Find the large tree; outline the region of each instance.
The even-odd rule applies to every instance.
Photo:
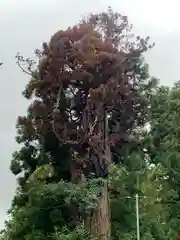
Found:
[[[33,61],[17,56],[17,62],[21,68],[32,76],[23,94],[26,98],[32,100],[26,116],[19,117],[17,125],[18,132],[17,141],[21,146],[20,150],[15,151],[11,165],[12,172],[16,175],[22,174],[18,179],[20,187],[19,191],[13,202],[13,208],[22,208],[30,202],[29,183],[37,176],[39,181],[44,184],[57,183],[63,179],[79,185],[93,173],[96,178],[107,177],[110,163],[117,160],[117,149],[123,151],[125,145],[131,142],[132,146],[138,147],[138,142],[132,142],[135,131],[138,127],[142,128],[147,120],[147,107],[146,94],[153,80],[148,81],[149,77],[146,65],[143,60],[143,53],[151,47],[148,43],[149,38],[143,39],[132,35],[131,27],[128,23],[127,18],[109,9],[107,13],[91,15],[80,23],[66,30],[62,30],[53,35],[49,43],[44,43],[41,51],[37,50],[38,65],[33,65]],[[94,235],[100,235],[102,239],[110,239],[110,222],[108,210],[108,199],[107,186],[104,182],[99,199],[99,203],[92,213],[90,218],[85,219]],[[76,208],[66,212],[67,219],[73,215],[75,220],[82,219]],[[52,225],[47,222],[47,227],[43,226],[45,233],[54,231]],[[23,62],[27,64],[27,70],[21,66]],[[121,155],[120,162],[125,161]],[[37,229],[43,227],[38,225]],[[12,213],[16,215],[16,210]]]

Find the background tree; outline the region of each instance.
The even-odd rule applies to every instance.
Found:
[[[165,169],[161,166],[153,167],[145,172],[141,176],[141,180],[139,184],[138,190],[140,202],[139,204],[140,220],[140,233],[141,239],[163,239],[161,240],[169,239],[170,235],[168,233],[170,229],[168,223],[169,209],[165,203],[170,196],[174,196],[174,192],[172,192],[168,185],[163,183],[162,177],[165,176]],[[113,167],[112,172],[113,172],[110,179],[111,184],[110,187],[111,191],[112,227],[112,231],[113,239],[133,239],[137,238],[136,233],[136,219],[135,198],[135,194],[137,191],[137,184],[131,180],[134,178],[134,172],[128,172],[127,167]],[[132,189],[135,192],[132,195]],[[163,189],[159,187],[163,185]]]
[[[169,198],[165,205],[169,212],[169,219],[168,219],[170,231],[169,236],[171,238],[175,238],[179,233],[179,206],[180,202],[179,193],[179,166],[180,168],[179,161],[179,111],[180,85],[178,81],[172,87],[168,87],[162,86],[158,87],[152,96],[151,101],[151,130],[145,142],[146,142],[151,162],[157,165],[162,164],[166,171],[166,177],[164,178],[164,182],[169,185],[169,188],[176,193],[175,196]]]

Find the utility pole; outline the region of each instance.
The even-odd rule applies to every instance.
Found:
[[[139,184],[140,178],[139,180],[140,174],[141,173],[137,172],[136,184],[137,190],[136,188],[137,192],[135,196],[136,206],[136,222],[137,236],[137,240],[140,240],[140,233],[139,218],[139,193],[138,195],[139,189]]]
[[[138,192],[135,197],[136,199],[136,221],[137,235],[137,240],[140,240],[140,234],[139,219],[139,197]]]

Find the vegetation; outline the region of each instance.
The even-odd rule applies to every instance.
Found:
[[[107,12],[89,16],[78,24],[65,30],[58,32],[52,36],[49,43],[43,43],[42,50],[36,50],[37,62],[17,55],[17,63],[21,69],[29,75],[29,81],[22,95],[31,102],[25,116],[18,117],[16,139],[20,146],[19,150],[14,152],[10,167],[13,174],[17,175],[18,187],[9,212],[10,220],[5,224],[5,228],[2,232],[1,240],[43,240],[47,239],[62,240],[99,239],[104,240],[117,239],[136,239],[135,193],[139,193],[140,203],[140,232],[142,240],[164,240],[175,239],[180,231],[179,221],[180,215],[179,161],[180,155],[179,148],[180,144],[179,140],[180,132],[179,124],[180,94],[180,83],[178,82],[171,88],[158,85],[158,80],[149,76],[148,67],[143,58],[145,52],[155,45],[149,43],[149,37],[144,39],[132,34],[132,28],[126,17],[114,12],[109,8]]]

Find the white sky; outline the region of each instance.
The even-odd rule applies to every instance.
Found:
[[[139,35],[145,36],[150,34],[152,41],[156,42],[155,48],[147,54],[147,60],[150,65],[151,74],[160,78],[162,83],[171,84],[176,80],[180,79],[179,63],[180,41],[180,0],[98,0],[91,0],[91,1],[77,0],[0,0],[0,30],[1,34],[0,43],[0,61],[5,62],[0,71],[0,79],[1,83],[0,94],[0,109],[1,113],[0,124],[0,164],[1,168],[0,183],[1,192],[0,205],[0,229],[3,225],[4,219],[15,189],[15,177],[8,171],[12,152],[17,148],[14,140],[15,132],[15,123],[18,115],[25,114],[27,103],[20,95],[24,87],[28,80],[27,76],[20,72],[16,65],[14,56],[19,52],[28,57],[32,56],[32,52],[35,48],[40,47],[42,42],[49,39],[54,32],[69,25],[76,23],[82,16],[90,12],[105,11],[110,4],[115,11],[128,15],[131,23],[133,23],[135,32]]]
[[[126,0],[123,5],[125,10],[132,19],[132,20],[137,21],[138,24],[149,25],[147,26],[152,27],[166,32],[172,32],[172,31],[180,29],[180,16],[179,12],[180,8],[180,1],[178,0],[150,0],[152,1],[144,0]],[[113,1],[113,3],[116,2],[116,6],[118,6],[118,1]]]
[[[113,0],[109,1],[105,0],[99,0],[97,1],[93,0],[89,3],[86,2],[86,6],[87,5],[91,4],[92,8],[96,9],[96,5],[99,7],[103,8],[108,5],[114,6],[114,8],[121,9],[126,12],[127,12],[130,17],[134,20],[145,25],[153,26],[153,27],[162,29],[166,31],[168,27],[172,30],[180,28],[179,24],[180,16],[179,12],[180,6],[180,0],[150,0],[152,1],[146,0]],[[25,9],[30,8],[30,10],[33,8],[37,8],[37,10],[45,8],[48,9],[47,7],[49,6],[53,7],[53,3],[55,5],[63,6],[67,5],[67,1],[48,0],[44,0],[42,5],[42,0],[36,1],[38,0],[26,0],[28,1],[20,0],[1,0],[0,5],[1,7],[0,11],[8,10],[18,11],[21,9]],[[71,5],[75,6],[81,4],[84,8],[85,4],[80,1],[71,1]],[[78,7],[79,13],[82,10]],[[74,7],[73,10],[74,12]]]

